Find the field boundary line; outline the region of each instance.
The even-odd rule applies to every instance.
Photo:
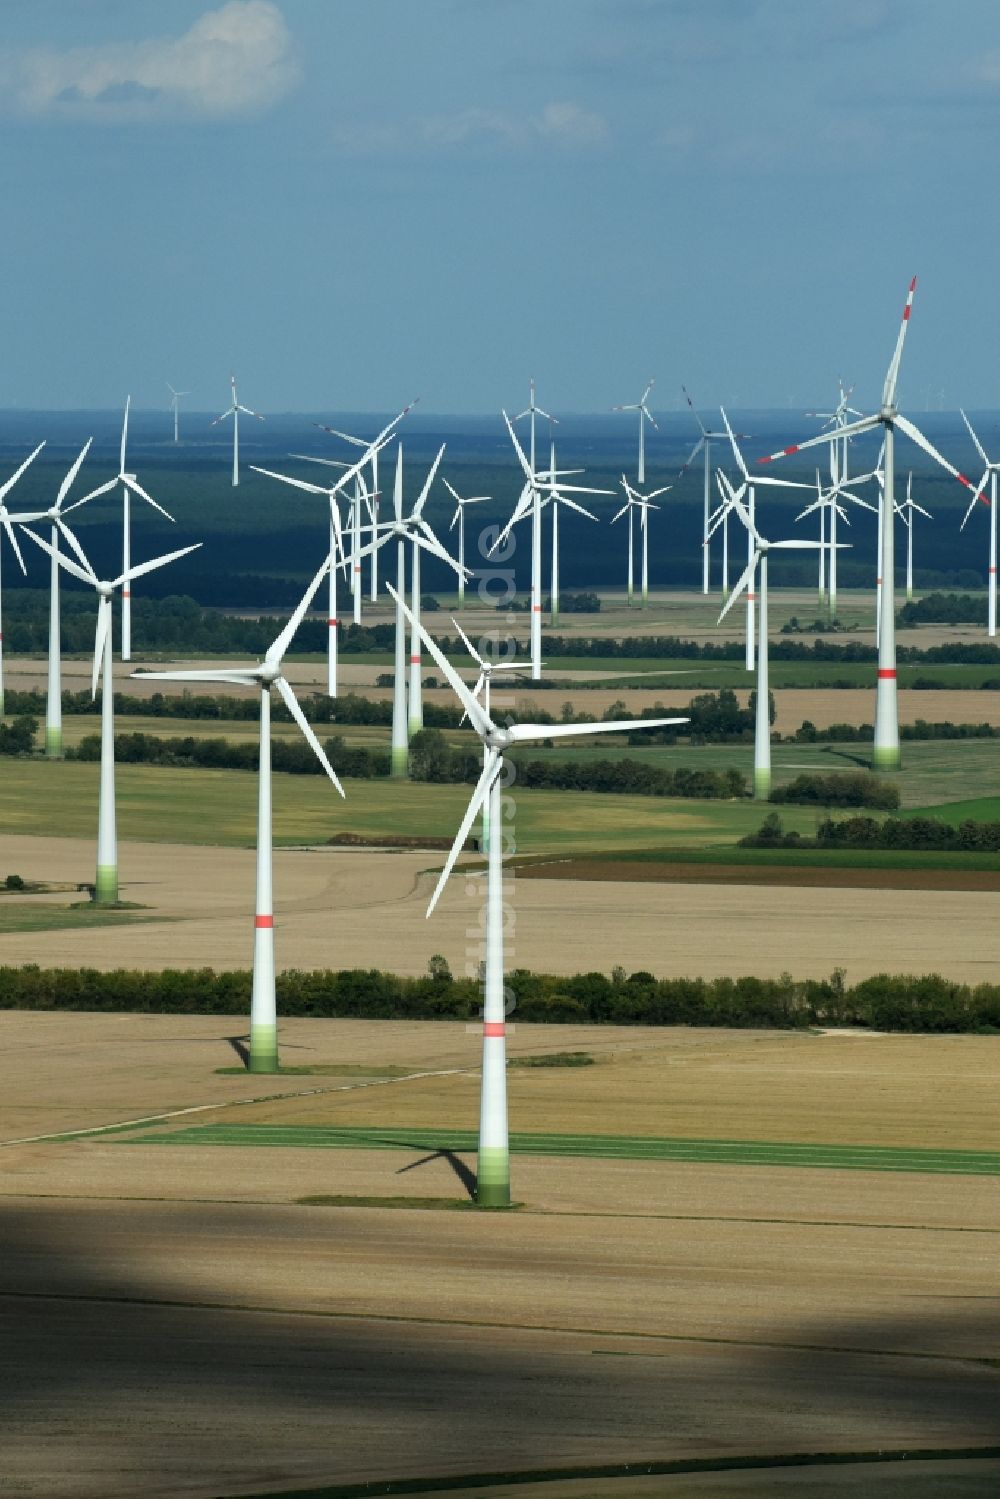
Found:
[[[363,1080],[351,1083],[316,1087],[292,1092],[264,1094],[246,1098],[193,1106],[117,1123],[97,1126],[79,1130],[51,1132],[32,1136],[0,1140],[0,1147],[51,1141],[67,1141],[115,1133],[194,1114],[250,1105],[359,1089],[478,1071],[478,1068],[460,1067],[408,1074],[402,1077]]]

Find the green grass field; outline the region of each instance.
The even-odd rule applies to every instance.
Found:
[[[825,1144],[792,1144],[768,1142],[562,1134],[514,1134],[509,1137],[511,1153],[547,1156],[695,1162],[810,1168],[1000,1176],[1000,1152],[990,1152]],[[468,1130],[408,1128],[214,1124],[166,1132],[151,1132],[135,1135],[116,1132],[113,1143],[141,1145],[369,1149],[407,1149],[467,1152],[476,1151],[476,1134]]]
[[[758,828],[763,810],[751,801],[715,802],[571,792],[516,790],[513,826],[519,852],[592,852],[625,846],[659,848],[725,845]],[[275,844],[318,843],[345,831],[375,839],[387,834],[423,837],[453,837],[468,801],[470,787],[387,780],[345,780],[346,801],[340,799],[324,777],[275,773],[273,785],[273,823]],[[124,765],[117,767],[118,832],[126,840],[252,847],[256,836],[257,779],[253,773]],[[11,759],[0,782],[0,820],[8,833],[93,838],[97,820],[98,764]],[[815,829],[814,809],[788,808],[784,826],[807,833]]]
[[[117,910],[87,905],[78,908],[38,903],[22,902],[13,898],[0,899],[0,934],[32,932],[45,930],[72,929],[86,930],[92,927],[129,925],[144,921],[166,919],[153,912],[147,914],[141,911]]]

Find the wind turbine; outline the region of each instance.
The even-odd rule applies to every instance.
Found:
[[[792,481],[777,480],[750,475],[725,411],[720,408],[726,435],[729,440],[748,498],[748,511],[752,522],[755,516],[755,498],[756,486],[760,484],[809,489],[810,485]],[[746,639],[746,670],[751,671],[754,665],[754,618],[756,597],[753,585],[753,569],[752,562],[754,550],[752,533],[748,531],[748,563],[751,567],[750,585],[747,594]]]
[[[751,558],[719,616],[719,624],[744,590],[752,587],[756,568],[760,566],[760,606],[758,630],[755,731],[754,796],[756,800],[768,800],[771,788],[770,728],[768,666],[768,554],[774,550],[814,550],[826,543],[802,539],[769,542],[758,531],[751,513],[743,506],[741,498],[745,485],[732,494],[731,506],[746,527],[751,545]]]
[[[552,512],[552,549],[550,583],[550,620],[553,624],[558,620],[560,583],[559,560],[559,529],[558,506],[564,505],[595,522],[598,518],[563,492],[568,487],[558,483],[561,476],[581,474],[583,470],[556,470],[555,443],[550,442],[550,468],[537,475],[538,482],[547,486],[545,498],[540,501],[540,509],[550,504]],[[532,511],[531,488],[526,484],[510,519],[499,533],[490,551],[498,549],[509,535],[512,527]],[[612,491],[573,485],[572,493],[613,494]]]
[[[997,474],[1000,469],[1000,463],[990,461],[963,409],[961,414],[985,467],[975,494],[963,518],[960,529],[964,529],[977,500],[981,495],[988,478],[990,483],[990,516],[988,582],[988,634],[991,638],[996,636],[997,630]]]
[[[239,483],[239,416],[241,412],[263,422],[265,418],[255,411],[239,402],[237,394],[236,377],[232,373],[231,378],[231,405],[217,418],[212,421],[209,425],[216,425],[229,417],[233,417],[233,459],[232,486],[237,487]]]
[[[447,479],[443,478],[444,485],[456,502],[456,509],[449,526],[450,531],[458,522],[458,563],[460,569],[458,587],[458,607],[463,609],[465,602],[465,565],[464,506],[489,501],[493,496],[483,496],[461,497]]]
[[[728,433],[711,431],[705,428],[686,388],[682,385],[682,390],[690,410],[699,426],[701,435],[678,474],[678,480],[682,477],[699,453],[704,451],[703,526],[703,567],[702,592],[707,595],[709,591],[710,573],[709,531],[711,503],[711,446],[713,441],[725,441]],[[747,439],[752,435],[740,432],[732,435],[740,439]],[[752,663],[748,649],[748,669],[752,669]]]
[[[645,483],[645,424],[648,420],[655,430],[659,430],[658,426],[646,404],[647,399],[655,381],[650,379],[638,403],[614,406],[612,410],[616,412],[637,411],[639,418],[639,441],[637,479],[640,486]]]
[[[626,503],[612,518],[612,524],[623,515],[628,513],[628,605],[632,606],[634,591],[634,556],[633,519],[635,510],[639,512],[642,543],[641,574],[641,588],[642,608],[646,608],[648,603],[648,538],[647,513],[650,508],[658,510],[662,507],[652,504],[653,498],[669,491],[674,486],[666,486],[644,495],[630,485],[624,474],[621,479],[626,496]]]
[[[122,577],[129,581],[136,575],[131,569],[130,520],[130,493],[136,494],[173,523],[174,518],[139,485],[135,474],[126,471],[126,455],[130,401],[127,395],[120,444],[119,475],[95,489],[67,509],[67,513],[88,501],[111,492],[121,483],[123,510],[122,552]],[[123,587],[121,595],[121,660],[131,660],[131,589]]]
[[[911,601],[913,597],[913,512],[917,511],[930,520],[932,514],[915,502],[912,497],[912,470],[907,477],[906,499],[897,509],[903,520],[907,530],[906,581],[906,601]]]
[[[371,460],[372,474],[371,491],[367,501],[370,520],[373,525],[377,525],[380,502],[378,456],[379,448],[372,453]],[[320,423],[315,423],[320,429],[354,446],[366,449],[370,446],[367,440]],[[360,567],[355,563],[356,570],[352,575],[352,596],[354,601],[355,623],[360,623],[360,604],[361,590]],[[377,597],[378,581],[377,550],[371,552],[370,600],[374,603]],[[406,405],[395,420],[396,424],[410,412],[419,401],[418,396]],[[356,516],[352,516],[352,525],[360,531],[360,511]],[[355,535],[354,550],[358,549],[360,537]]]
[[[325,557],[291,618],[265,653],[263,662],[242,667],[170,672],[138,672],[132,674],[142,680],[211,682],[256,687],[260,694],[260,739],[258,785],[258,818],[253,973],[248,1071],[256,1073],[273,1073],[279,1070],[276,1012],[272,876],[271,753],[271,688],[275,688],[331,782],[342,797],[345,793],[318,739],[282,671],[282,661],[329,568],[329,557]]]
[[[406,407],[365,447],[363,456],[353,465],[345,465],[332,460],[318,459],[314,461],[343,470],[334,484],[327,486],[317,485],[252,464],[252,470],[308,493],[327,497],[330,511],[329,560],[330,565],[327,615],[328,635],[328,696],[337,696],[338,644],[337,566],[346,564],[343,548],[343,532],[339,509],[339,497],[343,488],[353,479],[357,482],[364,467],[370,462],[374,464],[381,449],[387,445],[394,430],[410,408]],[[360,532],[356,531],[351,565],[362,556],[375,550],[374,546],[362,549],[360,545]]]
[[[511,1204],[507,1118],[503,926],[503,870],[504,836],[488,837],[485,942],[486,947],[481,1097],[476,1200],[479,1207],[500,1208]],[[480,811],[488,805],[489,829],[501,828],[504,751],[521,744],[570,735],[633,731],[683,723],[687,719],[647,719],[634,721],[547,725],[517,724],[504,728],[497,725],[425,630],[410,617],[428,651],[455,692],[484,747],[486,760],[427,910],[429,918]],[[389,587],[399,606],[410,615],[400,596]]]
[[[76,560],[72,560],[26,527],[26,533],[62,567],[73,576],[94,588],[99,596],[91,695],[96,698],[98,678],[101,677],[101,748],[96,878],[94,901],[100,905],[116,905],[119,897],[115,794],[113,650],[112,598],[115,591],[134,578],[147,574],[197,549],[200,542],[161,556],[122,573],[113,582],[99,579],[76,537],[64,522],[58,521],[59,529],[76,554]]]
[[[829,591],[826,590],[824,569],[827,549],[825,545],[820,549],[819,588],[819,600],[821,610],[828,601],[830,619],[836,619],[837,596],[837,522],[839,518],[849,525],[848,514],[839,501],[848,501],[879,515],[879,509],[846,489],[846,480],[839,475],[839,443],[831,442],[830,456],[831,474],[831,486],[828,490],[823,489],[819,468],[816,472],[817,499],[796,516],[796,522],[812,512],[818,512],[820,519],[820,543],[826,542],[825,516],[829,511]],[[852,482],[856,484],[864,483],[877,475],[873,470],[870,474],[856,476]]]
[[[535,382],[533,376],[529,383],[529,407],[514,419],[530,418],[529,450],[532,524],[531,545],[530,646],[532,680],[540,680],[541,674],[541,497],[536,485],[536,416],[541,415],[552,424],[558,424],[558,420],[538,406],[535,399]],[[524,467],[525,459],[505,410],[504,419]]]
[[[58,558],[62,505],[86,457],[92,442],[89,438],[62,482],[53,505],[45,510],[22,514],[12,517],[22,524],[44,520],[51,521],[50,600],[49,641],[45,741],[46,757],[53,759],[62,758],[61,664],[60,571]],[[2,712],[2,687],[0,687],[0,712]]]
[[[22,570],[22,574],[26,574],[25,564],[12,525],[12,519],[5,502],[8,494],[45,445],[43,440],[21,464],[11,477],[0,487],[0,523],[5,531]],[[0,715],[4,710],[3,650],[2,617],[2,577],[0,577]],[[2,559],[2,547],[0,547],[0,559]]]
[[[377,530],[382,533],[375,543],[380,546],[395,538],[397,545],[396,589],[388,588],[396,602],[393,711],[391,749],[391,776],[404,777],[408,772],[409,734],[417,731],[422,724],[420,701],[422,687],[420,643],[423,633],[418,624],[412,627],[410,658],[410,712],[407,716],[406,657],[406,619],[414,620],[403,602],[405,591],[405,550],[408,543],[412,545],[412,555],[416,576],[410,581],[413,592],[419,601],[419,554],[422,549],[446,562],[458,572],[459,565],[441,544],[421,514],[444,452],[444,446],[439,450],[410,514],[403,516],[403,451],[401,443],[398,448],[393,497],[394,519],[389,523],[380,523]],[[411,705],[414,694],[418,697],[416,709]]]
[[[895,347],[887,371],[879,411],[840,428],[840,438],[845,439],[882,427],[884,431],[884,487],[880,508],[882,520],[881,535],[880,575],[884,581],[879,607],[878,656],[873,764],[876,770],[895,770],[900,768],[894,601],[894,446],[896,430],[900,430],[969,490],[977,492],[970,480],[947,461],[913,423],[899,413],[895,402],[901,359],[916,286],[915,275],[910,283]],[[757,460],[767,463],[829,440],[825,433]]]
[[[524,669],[517,661],[501,662],[482,657],[473,645],[457,620],[452,615],[452,621],[478,671],[476,683],[472,690],[473,695],[482,705],[484,713],[489,717],[491,710],[491,680],[494,673],[500,671],[513,671],[524,675]],[[489,842],[489,812],[488,803],[484,802],[482,821],[482,850],[486,852]],[[484,744],[484,770],[489,752]]]
[[[168,390],[171,392],[171,400],[170,404],[173,412],[173,428],[174,430],[173,441],[175,445],[179,442],[179,404],[180,398],[189,394],[189,391],[181,391],[175,390],[169,382],[166,382]]]

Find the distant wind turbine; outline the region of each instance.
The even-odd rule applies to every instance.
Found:
[[[1000,469],[1000,463],[990,460],[963,409],[961,414],[985,468],[975,494],[963,518],[960,529],[964,528],[988,480],[990,484],[989,506],[990,510],[988,579],[988,636],[996,637],[997,626],[997,474]]]
[[[179,441],[179,402],[181,398],[189,394],[189,391],[181,391],[175,390],[169,382],[166,382],[168,390],[171,392],[171,400],[170,404],[173,412],[173,428],[174,430],[173,441],[176,445]]]
[[[233,459],[232,482],[233,487],[237,487],[239,483],[239,416],[241,412],[263,422],[265,418],[255,411],[238,402],[236,379],[234,373],[231,377],[231,405],[218,417],[212,421],[211,425],[216,425],[230,417],[233,419]]]
[[[20,519],[20,517],[11,517],[6,506],[6,496],[14,486],[45,445],[43,440],[21,464],[11,477],[0,487],[0,521],[13,549],[23,574],[26,574],[26,567],[12,525],[12,519]],[[2,620],[2,602],[0,602],[0,715],[4,710],[3,645]],[[2,583],[0,583],[0,601],[2,601]],[[2,559],[2,546],[0,546],[0,559]]]
[[[700,451],[704,454],[702,585],[702,593],[708,595],[710,583],[710,565],[709,532],[711,509],[711,446],[714,441],[727,441],[727,433],[711,431],[705,427],[686,389],[682,384],[682,390],[689,408],[699,426],[701,435],[678,473],[679,480],[692,464]],[[740,432],[732,434],[737,438],[746,439],[752,435]],[[747,666],[752,670],[752,659]]]
[[[655,381],[650,379],[638,403],[614,406],[612,410],[616,412],[637,411],[639,420],[639,438],[637,479],[640,486],[645,483],[645,422],[649,422],[655,430],[659,430],[656,422],[646,404],[647,399]]]

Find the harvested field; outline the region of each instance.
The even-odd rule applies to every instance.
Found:
[[[767,886],[701,884],[560,879],[534,880],[523,898],[516,875],[508,871],[508,962],[546,972],[606,971],[618,961],[663,976],[825,976],[842,965],[852,982],[876,972],[941,973],[971,983],[995,977],[997,954],[990,890],[885,888],[892,870],[877,889],[812,887],[800,879],[785,887],[778,907]],[[274,851],[278,968],[380,967],[406,974],[423,974],[433,954],[443,953],[455,973],[476,973],[482,952],[481,880],[456,878],[430,921],[424,916],[440,854],[304,847]],[[135,843],[121,845],[122,898],[143,902],[142,923],[123,925],[111,939],[105,929],[0,934],[0,962],[116,968],[247,967],[251,958],[255,856],[252,850]],[[10,837],[4,842],[9,862],[28,878],[83,879],[92,867],[93,847],[89,840]]]
[[[994,1269],[1000,1207],[994,1180],[941,1175],[706,1164],[693,1161],[514,1159],[520,1212],[505,1215],[300,1204],[309,1195],[463,1199],[466,1158],[439,1151],[154,1147],[103,1134],[4,1147],[3,1359],[12,1374],[5,1412],[5,1478],[10,1487],[56,1499],[205,1499],[379,1479],[653,1464],[699,1465],[804,1453],[938,1454],[925,1464],[786,1470],[545,1486],[552,1499],[783,1493],[849,1499],[876,1491],[927,1499],[990,1494],[998,1436]],[[565,1129],[567,1119],[642,1134],[705,1127],[718,1136],[836,1142],[847,1129],[874,1144],[995,1148],[994,1038],[810,1036],[744,1032],[521,1026],[510,1039],[512,1052],[583,1047],[598,1058],[593,1068],[512,1071],[511,1116],[515,1128]],[[64,1125],[68,1114],[105,1126],[144,1114],[203,1106],[202,1118],[367,1114],[387,1124],[462,1127],[475,1119],[475,1073],[409,1080],[392,1073],[407,1061],[427,1073],[474,1066],[479,1039],[457,1024],[293,1021],[283,1027],[285,1046],[303,1061],[350,1064],[390,1079],[220,1076],[231,1055],[227,1023],[211,1017],[13,1015],[6,1017],[0,1093],[3,1140]],[[267,1088],[271,1102],[237,1105]]]
[[[770,886],[863,889],[1000,891],[1000,871],[985,870],[939,869],[812,867],[803,864],[769,865],[652,862],[648,860],[611,860],[568,858],[550,862],[543,860],[518,865],[518,878],[611,882]]]

